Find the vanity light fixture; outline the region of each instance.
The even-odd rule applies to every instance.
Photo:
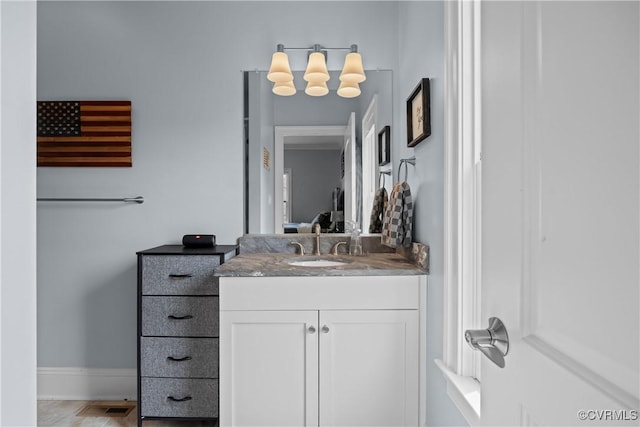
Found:
[[[357,50],[357,45],[353,44],[348,48],[327,48],[317,44],[310,48],[286,48],[281,44],[277,44],[277,50],[272,56],[272,61],[267,76],[268,80],[274,82],[273,93],[282,96],[290,96],[296,93],[288,57],[284,50],[304,50],[308,52],[307,67],[303,77],[307,84],[305,94],[312,96],[323,96],[329,93],[327,82],[330,78],[326,63],[327,50],[347,50],[351,51],[346,56],[343,68],[339,78],[341,82],[337,92],[340,97],[351,98],[359,96],[361,92],[358,84],[366,80],[361,56]]]
[[[337,91],[338,95],[345,98],[353,98],[359,96],[361,93],[361,91],[358,83],[353,81],[348,81],[342,80],[339,87]]]
[[[282,96],[290,96],[296,94],[296,89],[293,83],[293,80],[282,82],[275,82],[272,91],[276,94]]]
[[[315,80],[317,81],[309,81],[305,89],[305,93],[310,96],[323,96],[329,93],[328,85],[327,85],[326,81]]]
[[[288,56],[284,51],[284,47],[281,43],[277,45],[277,51],[272,56],[272,61],[267,77],[271,81],[275,83],[285,83],[289,81],[293,82],[293,75],[290,68]]]

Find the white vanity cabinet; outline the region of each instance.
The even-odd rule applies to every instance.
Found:
[[[423,415],[424,377],[419,361],[424,357],[424,306],[426,302],[426,276],[422,275],[399,276],[220,277],[220,426],[393,426],[418,425]]]

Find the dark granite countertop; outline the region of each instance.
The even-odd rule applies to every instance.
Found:
[[[323,255],[319,256],[309,255],[301,256],[289,253],[249,253],[238,255],[216,269],[215,275],[221,277],[250,277],[279,276],[380,276],[403,275],[423,275],[428,273],[401,255],[393,253],[373,253],[359,257],[344,255]],[[311,267],[295,266],[288,263],[292,261],[302,261],[316,259],[347,262],[343,265],[326,267]]]

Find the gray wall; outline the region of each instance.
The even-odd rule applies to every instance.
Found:
[[[444,296],[443,292],[444,256],[443,242],[444,186],[444,10],[443,2],[403,2],[399,4],[398,25],[399,30],[398,51],[398,74],[394,120],[397,130],[393,133],[392,156],[395,174],[400,159],[416,155],[416,167],[409,165],[407,181],[410,185],[415,203],[414,220],[414,238],[431,246],[431,270],[428,280],[427,305],[427,425],[468,425],[446,394],[446,385],[442,374],[432,360],[442,357]],[[406,137],[405,101],[423,76],[430,78],[432,135],[413,148],[406,148]]]
[[[36,245],[36,201],[35,141],[36,61],[36,2],[13,2],[1,1],[0,6],[0,59],[1,69],[0,91],[2,96],[0,107],[0,202],[1,210],[0,225],[0,426],[36,426]]]
[[[215,233],[220,243],[234,243],[243,231],[242,70],[266,69],[277,43],[299,47],[320,43],[330,47],[357,43],[368,68],[393,69],[396,47],[393,24],[398,6],[392,2],[281,2],[38,2],[38,100],[131,99],[133,107],[133,168],[38,168],[38,197],[113,197],[141,195],[147,199],[143,205],[97,204],[38,204],[38,365],[46,367],[135,368],[136,282],[135,251],[167,243],[178,243],[184,233]],[[303,69],[305,55],[290,55],[293,69]],[[328,68],[340,69],[338,55],[329,55]]]
[[[320,149],[316,150],[304,149],[285,149],[284,156],[284,167],[292,170],[292,199],[291,214],[292,222],[305,222],[310,223],[318,213],[332,210],[332,191],[341,184],[340,171],[341,150]]]

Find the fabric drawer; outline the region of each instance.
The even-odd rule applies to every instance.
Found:
[[[160,378],[141,378],[141,391],[140,413],[142,417],[196,417],[209,418],[218,417],[218,379],[182,379]]]
[[[141,376],[152,377],[212,378],[218,378],[218,351],[219,347],[217,338],[173,338],[141,337],[140,343],[141,361]]]
[[[159,256],[147,255],[142,257],[142,295],[218,295],[218,280],[214,275],[215,268],[220,265],[220,258],[213,256],[200,256],[196,255],[178,256]]]
[[[143,296],[142,301],[142,336],[149,336],[209,337],[218,337],[219,327],[219,297],[173,297]]]

